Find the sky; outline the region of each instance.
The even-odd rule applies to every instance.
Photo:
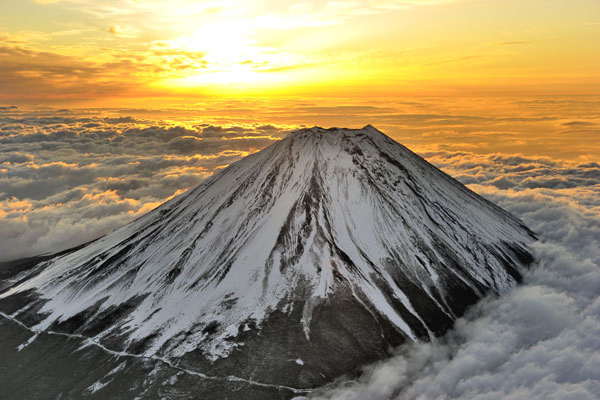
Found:
[[[329,1],[249,0],[198,1],[187,0],[0,0],[0,102],[15,104],[57,104],[105,106],[107,101],[124,106],[158,106],[166,103],[227,97],[383,97],[406,96],[588,95],[600,92],[600,2],[593,0],[336,0]]]

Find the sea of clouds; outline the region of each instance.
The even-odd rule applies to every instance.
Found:
[[[68,110],[48,110],[22,111],[15,107],[0,108],[0,261],[58,251],[78,245],[106,234],[154,208],[171,197],[199,183],[215,171],[239,159],[272,143],[283,135],[283,131],[275,126],[256,124],[224,127],[207,124],[186,124],[126,117],[106,117],[94,112],[72,112]]]
[[[403,347],[389,359],[367,367],[359,380],[341,379],[312,396],[321,399],[597,399],[600,386],[600,164],[591,156],[567,157],[533,156],[507,150],[520,144],[523,149],[547,145],[567,155],[574,149],[594,155],[598,142],[597,116],[586,122],[572,116],[524,119],[527,128],[543,132],[552,124],[558,131],[534,137],[535,142],[523,143],[523,136],[497,127],[518,123],[504,118],[485,118],[480,126],[473,126],[472,119],[425,112],[411,115],[405,128],[414,131],[406,140],[438,143],[418,148],[422,156],[480,194],[521,218],[541,239],[532,248],[537,261],[525,274],[524,283],[502,297],[484,299],[457,322],[455,328],[437,342]],[[13,106],[0,108],[0,261],[65,249],[106,234],[199,182],[217,170],[282,138],[290,128],[273,114],[274,124],[252,122],[228,124],[186,123],[126,116],[106,116],[94,111],[45,110],[23,111]],[[373,121],[377,116],[358,115],[360,110],[338,109],[303,111],[306,119],[340,119],[342,114],[351,114],[351,119]],[[502,151],[472,152],[463,150],[503,145]],[[374,113],[370,107],[361,112]]]

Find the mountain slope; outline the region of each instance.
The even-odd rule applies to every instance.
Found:
[[[80,335],[113,350],[151,357],[157,357],[218,376],[234,375],[266,383],[311,388],[385,355],[389,346],[409,341],[430,340],[448,329],[465,308],[489,292],[503,293],[520,279],[519,270],[531,260],[526,246],[534,239],[530,231],[511,215],[482,198],[369,125],[360,130],[314,128],[296,131],[277,143],[226,168],[198,186],[109,235],[72,252],[30,266],[0,285],[0,309],[15,319],[29,321],[32,328]]]

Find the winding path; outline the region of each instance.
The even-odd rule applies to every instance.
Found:
[[[25,347],[34,340],[38,334],[43,333],[51,335],[62,336],[81,340],[87,345],[94,346],[109,354],[119,357],[126,357],[150,360],[161,362],[171,368],[181,372],[208,380],[217,381],[240,382],[255,386],[289,391],[295,394],[309,394],[313,389],[302,389],[281,385],[263,383],[231,375],[225,377],[213,376],[207,375],[201,372],[186,368],[179,367],[170,360],[159,356],[147,356],[109,349],[100,343],[88,337],[77,334],[71,334],[47,330],[41,330],[30,327],[17,319],[0,311],[0,315],[6,319],[15,323],[34,334],[34,335],[26,344],[19,346],[19,350]]]

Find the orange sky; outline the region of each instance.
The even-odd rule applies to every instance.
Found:
[[[0,102],[8,104],[39,104],[62,103],[105,106],[108,100],[122,104],[162,104],[168,101],[229,96],[306,97],[334,97],[339,98],[448,95],[477,96],[502,95],[575,95],[600,93],[600,2],[596,0],[353,0],[300,2],[279,0],[240,1],[72,0],[0,0]]]

